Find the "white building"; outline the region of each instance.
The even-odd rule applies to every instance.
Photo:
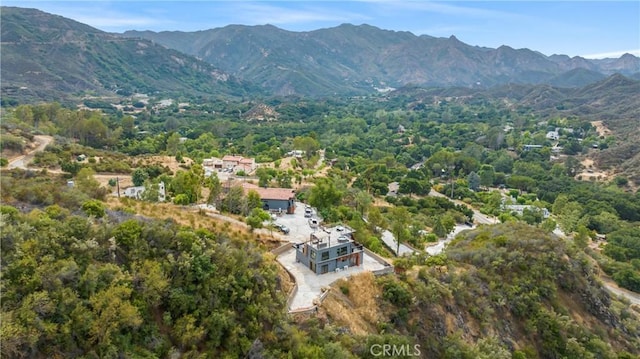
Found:
[[[146,190],[145,186],[133,186],[125,189],[123,194],[125,197],[137,199],[142,199],[142,195]],[[160,182],[158,185],[158,201],[163,203],[166,199],[166,191],[164,182]]]

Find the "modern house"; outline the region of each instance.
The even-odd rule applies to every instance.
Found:
[[[254,189],[259,195],[263,204],[263,209],[269,211],[285,212],[292,215],[295,211],[295,190],[288,188],[265,188],[256,186]]]
[[[354,230],[345,226],[337,226],[330,228],[325,228],[310,235],[309,242],[294,244],[296,251],[296,261],[304,265],[316,274],[322,274],[346,270],[350,267],[363,265],[364,256],[364,250],[363,246],[355,241],[352,235]]]

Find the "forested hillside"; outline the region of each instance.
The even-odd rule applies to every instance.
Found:
[[[33,9],[2,7],[1,15],[2,45],[2,97],[4,102],[19,101],[76,101],[84,95],[117,97],[134,93],[148,93],[183,94],[192,96],[215,97],[222,95],[229,98],[240,97],[255,89],[206,63],[174,50],[170,50],[146,40],[139,39],[135,40],[115,36],[69,19],[49,14]]]

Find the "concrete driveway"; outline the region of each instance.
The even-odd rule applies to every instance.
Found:
[[[290,233],[284,236],[289,242],[296,243],[301,243],[309,240],[312,233],[318,230],[310,227],[308,219],[304,217],[305,209],[305,204],[300,202],[296,202],[296,209],[294,214],[282,214],[276,218],[275,222],[289,227]],[[315,209],[313,209],[313,218],[318,218]]]
[[[291,302],[289,309],[291,311],[312,307],[315,299],[319,297],[322,293],[322,288],[327,286],[339,279],[367,271],[372,271],[384,269],[386,267],[365,253],[363,262],[360,266],[354,267],[350,267],[346,270],[317,275],[301,263],[296,262],[295,257],[295,251],[293,248],[277,257],[277,259],[295,278],[298,289]]]
[[[293,311],[299,309],[312,307],[314,300],[322,294],[322,288],[328,286],[335,281],[348,276],[366,271],[372,271],[384,269],[385,265],[372,257],[365,253],[363,262],[360,266],[354,267],[338,272],[332,272],[320,275],[317,275],[301,263],[297,263],[295,257],[295,251],[293,247],[280,255],[276,258],[294,277],[298,288],[297,292],[294,296],[290,305],[289,310]],[[309,240],[311,233],[319,230],[319,228],[312,228],[309,224],[309,218],[304,217],[305,211],[305,203],[296,202],[296,209],[294,214],[284,214],[276,218],[275,222],[289,227],[290,231],[289,235],[282,235],[282,238],[287,240],[292,243],[302,243]],[[319,219],[316,210],[312,208],[313,212],[313,218]],[[323,221],[319,221],[321,225]]]

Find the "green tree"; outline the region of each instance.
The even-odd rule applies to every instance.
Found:
[[[105,214],[105,207],[103,203],[101,201],[93,199],[85,202],[82,205],[82,209],[87,215],[92,216],[98,218],[102,218]]]
[[[475,190],[473,191],[478,191],[481,183],[481,179],[479,175],[475,172],[472,171],[467,177],[467,181],[470,189]]]
[[[478,173],[480,177],[480,183],[482,186],[489,187],[493,185],[495,180],[495,171],[493,166],[485,164],[481,166],[479,173]]]
[[[80,190],[88,195],[93,198],[102,199],[106,194],[106,190],[100,188],[100,184],[95,178],[95,171],[88,167],[84,167],[79,171],[75,177],[75,186]]]
[[[389,219],[391,226],[391,231],[394,235],[397,243],[397,248],[395,252],[399,254],[400,243],[406,240],[406,235],[408,232],[408,225],[410,218],[409,212],[406,207],[392,207],[389,213]]]
[[[316,180],[313,187],[311,188],[309,198],[309,203],[320,210],[328,209],[333,206],[337,206],[340,202],[344,193],[338,189],[333,179],[322,177]]]
[[[252,211],[254,209],[261,209],[262,207],[262,203],[259,193],[254,190],[249,190],[247,194],[247,209],[248,211]]]
[[[181,142],[180,141],[180,136],[177,132],[173,132],[167,139],[166,147],[167,151],[167,152],[170,156],[174,156],[177,155],[180,149]]]
[[[142,168],[136,168],[132,173],[132,181],[135,187],[136,186],[142,186],[149,177],[149,176],[146,170]]]
[[[215,204],[216,208],[220,206],[219,200],[220,200],[223,188],[220,180],[217,173],[213,172],[205,181],[205,185],[209,190],[209,195],[207,201],[207,203],[211,204]]]
[[[176,196],[182,194],[186,196],[189,203],[196,203],[200,197],[201,187],[201,179],[197,172],[193,170],[193,166],[191,171],[178,171],[175,176],[172,180],[169,186],[170,189]]]
[[[124,116],[121,121],[121,125],[123,132],[123,136],[128,139],[130,139],[134,137],[136,133],[135,125],[135,121],[133,117],[131,116]]]

